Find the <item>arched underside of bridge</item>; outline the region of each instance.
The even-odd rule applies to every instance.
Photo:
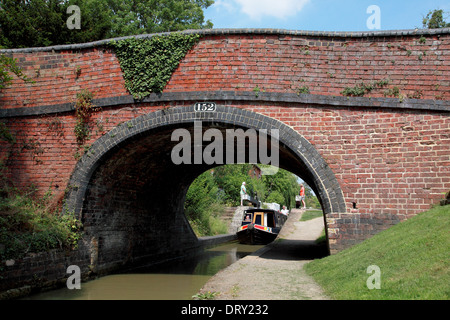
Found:
[[[66,201],[67,207],[82,218],[86,237],[90,242],[91,264],[96,264],[99,269],[108,268],[130,262],[152,259],[159,259],[178,254],[198,246],[198,240],[186,219],[183,208],[187,190],[194,179],[203,172],[217,164],[174,164],[171,155],[172,149],[179,144],[179,140],[171,141],[173,131],[181,128],[187,129],[194,139],[194,121],[201,121],[203,131],[212,128],[219,129],[225,138],[227,129],[257,129],[279,130],[279,166],[298,175],[313,188],[321,203],[325,213],[337,213],[346,211],[342,192],[333,173],[324,160],[311,144],[300,134],[281,122],[247,110],[217,105],[217,110],[212,113],[195,112],[192,107],[176,107],[147,114],[134,119],[117,127],[96,141],[77,165],[69,183],[69,191]],[[268,155],[273,153],[268,142]],[[226,158],[226,146],[224,145],[224,161]],[[210,143],[203,141],[203,148]]]

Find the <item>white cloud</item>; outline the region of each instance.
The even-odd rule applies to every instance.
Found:
[[[222,8],[229,12],[231,12],[235,9],[232,3],[232,1],[226,0],[216,0],[212,6],[213,7],[217,9],[215,10],[221,10]]]
[[[281,19],[297,14],[310,0],[233,0],[241,6],[242,12],[248,15],[251,19],[258,20],[264,16],[273,17]]]

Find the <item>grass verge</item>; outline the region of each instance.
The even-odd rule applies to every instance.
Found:
[[[328,296],[334,299],[361,300],[448,300],[450,296],[450,253],[449,249],[450,239],[450,206],[435,208],[411,218],[375,235],[371,238],[340,253],[310,262],[305,267],[306,272],[314,278],[322,287]],[[373,265],[378,266],[380,271],[380,289],[369,289],[367,284],[373,273],[368,271],[368,267]]]
[[[322,210],[306,210],[302,215],[299,221],[305,221],[313,219],[319,217],[323,217],[323,213]]]

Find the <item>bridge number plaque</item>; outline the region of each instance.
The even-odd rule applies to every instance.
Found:
[[[216,104],[212,102],[196,102],[194,106],[194,110],[197,112],[215,112],[216,110]]]

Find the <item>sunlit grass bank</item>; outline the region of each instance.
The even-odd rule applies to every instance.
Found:
[[[331,256],[313,261],[305,266],[306,272],[311,275],[324,289],[328,295],[334,299],[380,299],[395,300],[399,299],[448,300],[450,295],[450,205],[442,207],[437,207],[400,223],[353,247]],[[368,267],[373,265],[379,267],[380,275],[379,279],[380,289],[369,289],[367,284],[376,284],[376,272],[368,271]]]

